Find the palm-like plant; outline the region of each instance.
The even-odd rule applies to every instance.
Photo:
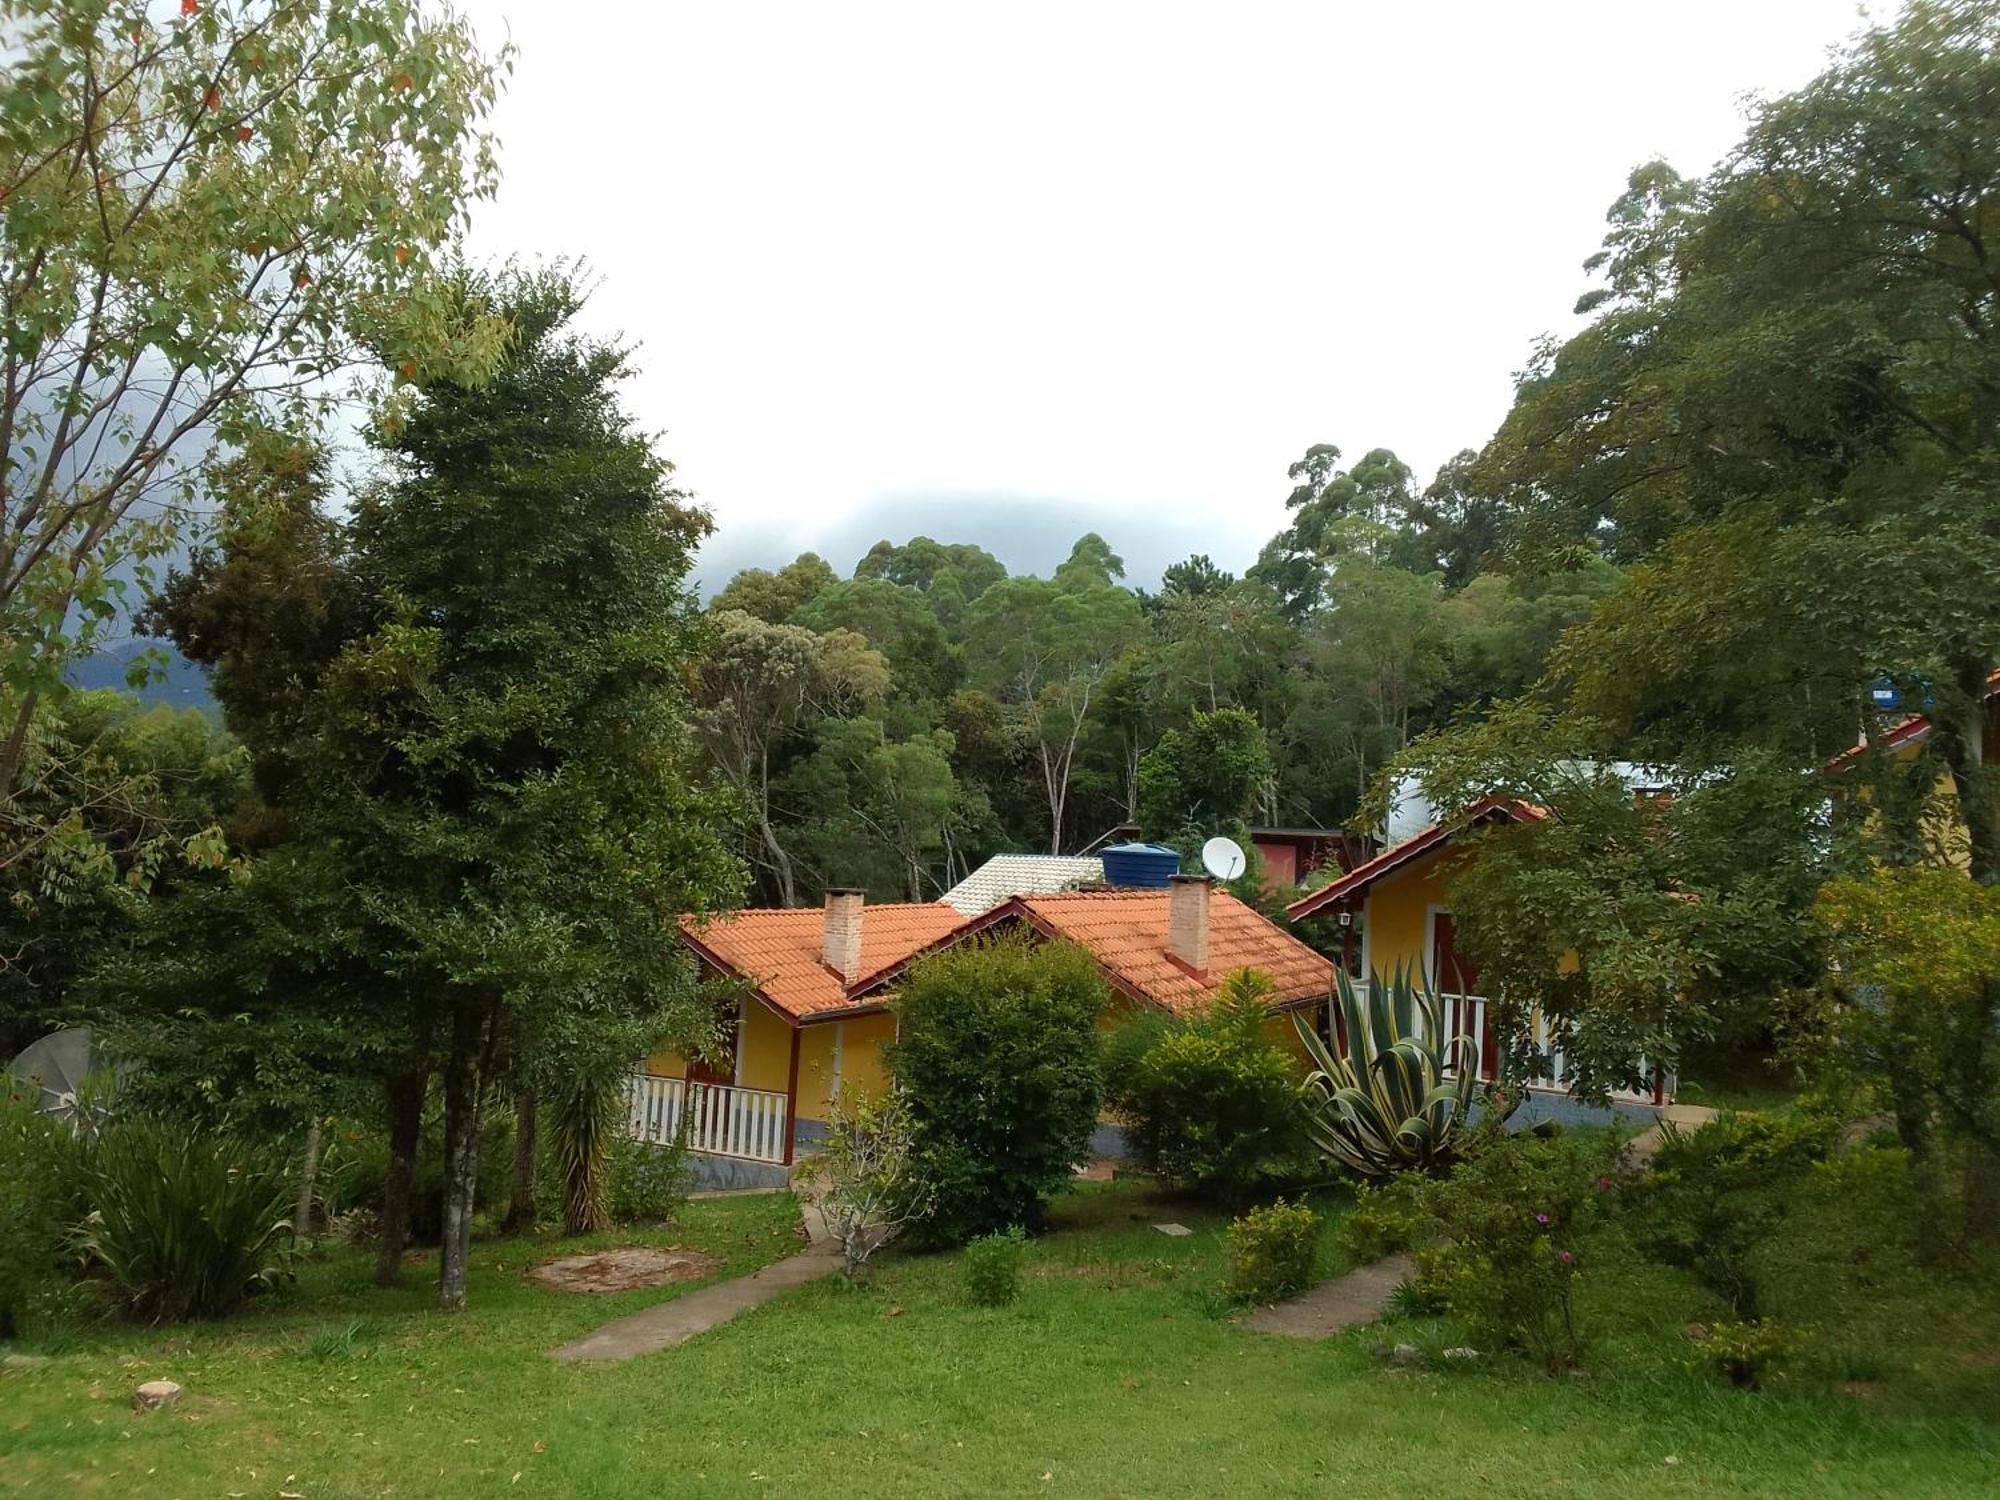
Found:
[[[612,1143],[624,1125],[625,1078],[613,1069],[581,1069],[548,1091],[546,1120],[561,1184],[564,1234],[572,1235],[592,1233],[609,1227],[608,1197]]]
[[[1358,992],[1345,973],[1339,973],[1335,1001],[1340,1020],[1338,1052],[1296,1012],[1293,1021],[1315,1067],[1302,1086],[1308,1135],[1325,1156],[1367,1177],[1380,1178],[1411,1170],[1430,1171],[1450,1161],[1478,1089],[1475,1042],[1469,1034],[1446,1035],[1444,1008],[1436,991],[1400,966],[1389,981],[1373,973],[1365,992]]]

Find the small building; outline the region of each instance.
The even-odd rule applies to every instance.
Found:
[[[710,979],[733,980],[739,988],[730,1043],[721,1056],[705,1061],[664,1052],[647,1059],[633,1081],[632,1126],[642,1139],[669,1139],[684,1128],[706,1181],[715,1185],[777,1182],[822,1133],[829,1102],[848,1088],[880,1089],[886,1081],[884,1049],[895,1035],[895,988],[912,961],[1011,926],[1075,942],[1094,957],[1115,999],[1105,1025],[1141,1006],[1184,1017],[1203,1010],[1227,975],[1239,968],[1256,968],[1272,976],[1274,1033],[1296,1047],[1290,1011],[1325,1006],[1334,982],[1334,964],[1282,928],[1203,878],[1176,876],[1166,889],[1104,889],[1016,893],[971,918],[944,903],[868,904],[859,890],[829,890],[822,909],[761,909],[681,921],[683,937]]]
[[[1421,976],[1444,999],[1446,1028],[1474,1038],[1480,1077],[1497,1082],[1502,1071],[1502,1051],[1481,985],[1478,967],[1460,947],[1451,907],[1450,883],[1466,860],[1477,857],[1470,834],[1500,824],[1538,823],[1549,817],[1548,809],[1524,800],[1494,798],[1480,803],[1462,823],[1432,823],[1290,905],[1286,914],[1294,922],[1323,917],[1337,921],[1346,937],[1344,962],[1357,981],[1404,971]],[[1672,1077],[1657,1074],[1652,1089],[1613,1097],[1625,1106],[1657,1106],[1672,1102]],[[1552,1052],[1552,1076],[1531,1087],[1531,1092],[1567,1097],[1561,1053]]]

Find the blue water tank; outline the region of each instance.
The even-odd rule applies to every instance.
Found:
[[[1105,847],[1100,851],[1106,883],[1115,888],[1167,888],[1172,876],[1180,871],[1181,856],[1174,849],[1146,843],[1129,843]]]

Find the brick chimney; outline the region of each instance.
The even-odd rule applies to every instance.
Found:
[[[1189,968],[1199,973],[1206,973],[1209,956],[1209,924],[1211,883],[1207,876],[1177,874],[1171,877],[1168,948],[1171,955]]]
[[[829,888],[825,891],[822,948],[823,963],[846,983],[851,983],[860,977],[865,892],[856,888]]]

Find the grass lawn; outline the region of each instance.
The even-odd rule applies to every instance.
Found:
[[[1746,1396],[1691,1371],[1659,1335],[1708,1310],[1700,1294],[1675,1273],[1619,1264],[1585,1280],[1585,1311],[1604,1332],[1589,1380],[1550,1380],[1504,1360],[1472,1370],[1389,1369],[1371,1351],[1379,1330],[1314,1344],[1253,1335],[1219,1316],[1220,1218],[1121,1183],[1078,1188],[1058,1201],[1056,1230],[1033,1245],[1022,1301],[999,1311],[965,1306],[953,1257],[889,1257],[862,1291],[828,1281],[798,1290],[682,1347],[604,1369],[553,1363],[544,1351],[608,1318],[675,1294],[664,1290],[586,1297],[528,1286],[519,1273],[558,1242],[491,1241],[476,1247],[471,1311],[451,1319],[428,1310],[428,1286],[387,1294],[368,1289],[366,1256],[343,1249],[309,1268],[298,1291],[222,1326],[106,1333],[34,1367],[0,1370],[0,1492],[42,1496],[407,1496],[990,1495],[1609,1495],[1989,1496],[2000,1492],[2000,1404],[1987,1404],[2000,1372],[1948,1352],[1858,1396],[1819,1381]],[[688,1244],[727,1257],[731,1274],[787,1253],[796,1242],[789,1198],[695,1203],[676,1230],[606,1240]],[[127,1408],[132,1387],[156,1376],[180,1380],[188,1394],[167,1412],[140,1417]],[[1437,1348],[1452,1330],[1425,1322],[1396,1325],[1387,1336]],[[1166,1217],[1198,1231],[1174,1240],[1148,1227]],[[1982,1304],[1972,1337],[2000,1327]]]

